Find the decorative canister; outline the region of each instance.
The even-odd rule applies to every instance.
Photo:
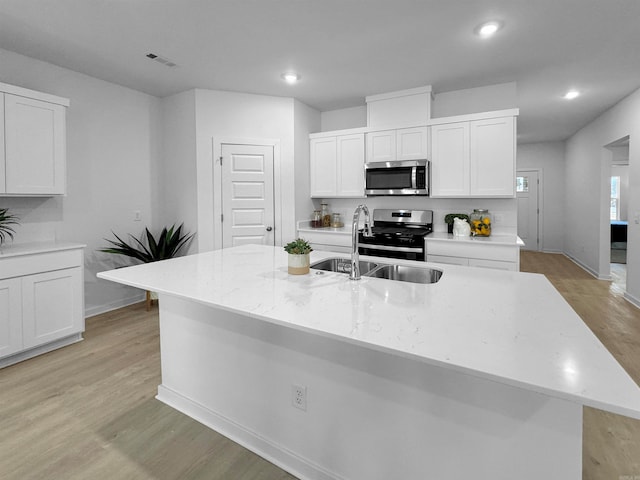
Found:
[[[326,203],[321,203],[322,227],[330,227],[331,225],[331,216],[328,209],[328,204]]]
[[[314,228],[319,228],[323,226],[323,224],[322,215],[320,210],[314,210],[312,217],[311,223],[311,227]]]
[[[336,228],[340,228],[344,226],[344,223],[342,222],[340,213],[334,213],[333,212],[332,217],[331,227]]]
[[[491,236],[491,227],[492,219],[490,214],[487,209],[474,209],[470,216],[471,235],[476,236]]]

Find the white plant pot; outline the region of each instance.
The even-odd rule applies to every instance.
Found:
[[[310,258],[309,254],[288,254],[288,273],[295,275],[300,275],[309,273],[310,267]]]

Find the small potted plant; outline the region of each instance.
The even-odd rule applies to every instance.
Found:
[[[469,221],[469,215],[460,213],[452,213],[445,215],[444,220],[448,227],[448,233],[452,234],[453,233],[453,229],[454,219],[455,218],[463,219]]]
[[[288,253],[288,274],[300,275],[309,273],[310,267],[310,257],[309,255],[312,250],[311,245],[305,240],[301,238],[298,238],[284,246],[284,250]]]
[[[13,240],[13,238],[15,231],[12,225],[17,225],[19,224],[17,216],[10,214],[6,208],[0,208],[0,248],[5,243],[7,236]]]

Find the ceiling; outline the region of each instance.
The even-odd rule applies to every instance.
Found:
[[[0,0],[0,47],[160,97],[194,88],[224,90],[293,97],[322,111],[364,105],[364,96],[432,84],[434,93],[517,81],[520,143],[563,140],[640,86],[640,0],[127,0]],[[503,20],[504,26],[493,39],[479,39],[472,30],[484,20]],[[291,69],[303,75],[301,81],[293,86],[283,83],[280,73]],[[178,64],[173,69],[145,57],[150,51]],[[570,88],[578,88],[583,94],[570,102],[561,97]]]

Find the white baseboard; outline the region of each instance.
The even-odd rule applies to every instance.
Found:
[[[347,480],[341,476],[324,468],[265,438],[254,432],[186,397],[162,385],[159,385],[157,399],[162,402],[192,418],[244,447],[289,473],[302,480]]]
[[[637,308],[640,308],[640,299],[630,294],[626,291],[625,291],[623,296],[626,300]]]
[[[0,359],[0,368],[2,368],[52,351],[84,340],[81,332],[72,335],[25,351],[19,352],[9,356]]]
[[[580,261],[569,254],[564,253],[565,256],[588,273],[592,275],[596,279],[609,281],[612,279],[611,275],[605,275],[601,276],[594,270]]]
[[[139,294],[112,302],[106,304],[85,308],[85,318],[91,317],[97,315],[118,309],[127,306],[144,301],[145,299],[145,292]]]

